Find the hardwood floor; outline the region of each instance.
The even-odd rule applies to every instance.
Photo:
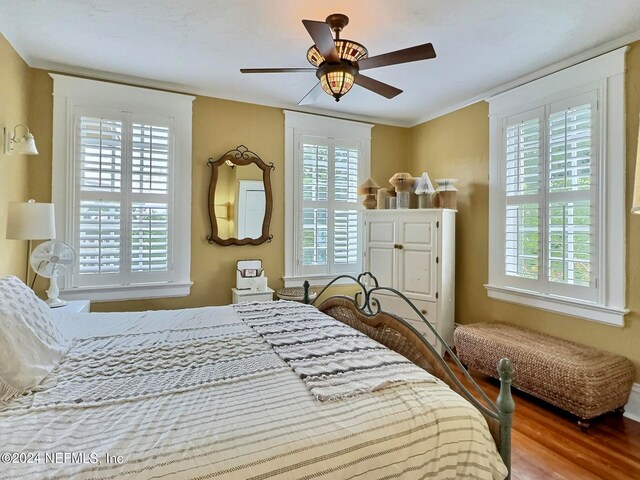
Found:
[[[582,433],[576,424],[576,418],[565,412],[535,398],[514,389],[513,394],[516,404],[512,434],[512,480],[548,479],[587,480],[595,479],[618,480],[640,480],[640,423],[614,413],[604,415],[593,420],[587,433]],[[499,386],[497,381],[481,374],[471,371],[472,376],[492,400],[497,397]]]

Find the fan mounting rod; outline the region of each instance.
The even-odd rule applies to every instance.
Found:
[[[347,26],[349,22],[349,18],[343,14],[335,13],[326,17],[326,22],[335,33],[335,38],[336,40],[340,39],[340,33],[343,28]]]

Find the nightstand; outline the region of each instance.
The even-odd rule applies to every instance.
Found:
[[[267,289],[259,291],[247,289],[240,290],[236,288],[232,288],[232,303],[235,304],[257,301],[263,302],[266,301],[273,301],[273,296],[274,290],[267,287]]]
[[[81,313],[90,313],[90,300],[68,300],[66,305],[60,307],[52,308],[51,311],[54,312],[58,312],[66,314]]]

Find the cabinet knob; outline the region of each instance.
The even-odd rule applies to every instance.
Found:
[[[399,249],[403,249],[403,247],[400,243],[398,246]]]
[[[399,245],[398,244],[394,244],[393,248],[396,249],[400,248],[399,247]]]
[[[427,314],[427,310],[426,309],[422,309],[421,312],[423,314]]]

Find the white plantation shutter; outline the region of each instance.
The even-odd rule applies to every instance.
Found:
[[[131,247],[131,272],[167,272],[169,265],[168,218],[168,204],[138,203],[134,202],[132,206],[131,227],[132,232]]]
[[[538,280],[540,263],[539,254],[539,205],[541,197],[540,178],[543,147],[542,140],[543,112],[539,110],[508,118],[505,130],[505,176],[506,194],[505,249],[505,275],[534,280]]]
[[[363,123],[296,112],[285,111],[285,244],[285,287],[301,286],[305,280],[313,281],[315,285],[325,284],[342,273],[359,274],[362,266],[363,222],[357,188],[370,174],[370,150],[372,125]]]
[[[594,112],[597,104],[595,94],[587,94],[509,117],[504,120],[503,137],[504,161],[503,166],[505,201],[504,232],[504,274],[509,284],[515,287],[577,298],[589,298],[594,296],[597,269],[597,254],[595,228],[597,221],[595,189],[591,187],[597,184],[595,148]]]
[[[302,149],[303,166],[302,185],[302,252],[301,261],[303,266],[323,272],[329,261],[328,224],[329,176],[329,145],[318,139],[303,144]]]
[[[116,285],[167,281],[171,279],[171,247],[170,240],[171,212],[172,120],[160,117],[136,121],[133,114],[78,107],[76,115],[77,177],[76,239],[78,262],[74,284],[78,286]]]
[[[357,195],[359,160],[359,147],[349,142],[306,135],[302,137],[300,144],[302,161],[301,190],[301,214],[300,271],[309,274],[319,274],[355,271],[359,268],[360,260],[359,246],[361,229],[359,222],[357,204],[358,199]]]
[[[353,270],[359,259],[358,251],[359,231],[357,206],[358,166],[358,149],[344,146],[336,145],[334,151],[334,174],[333,178],[334,190],[334,249],[334,265],[339,266],[334,269]]]
[[[548,209],[548,233],[547,244],[548,280],[554,283],[587,287],[593,282],[593,269],[596,260],[594,247],[595,205],[592,187],[596,182],[596,170],[593,155],[593,111],[595,107],[595,101],[587,103],[552,109],[548,119],[548,132],[549,138],[547,179],[549,204]]]
[[[490,153],[489,190],[489,253],[487,293],[491,298],[612,325],[623,326],[626,313],[625,224],[628,213],[625,204],[625,58],[627,46],[551,73],[547,71],[530,74],[533,80],[489,98]]]
[[[123,120],[112,120],[88,116],[81,116],[78,132],[78,147],[80,164],[79,169],[81,191],[120,192],[122,175]]]
[[[80,200],[79,217],[78,268],[81,276],[111,274],[120,274],[121,224],[121,211],[120,202]]]
[[[359,233],[358,212],[355,210],[336,210],[334,214],[334,229],[335,233],[334,242],[334,263],[338,265],[357,265],[358,261],[358,237]]]
[[[170,129],[166,126],[160,126],[149,124],[133,123],[132,130],[132,183],[131,187],[133,193],[146,193],[164,195],[169,194],[169,179]]]
[[[157,125],[134,122],[132,126],[132,157],[131,196],[132,200],[131,215],[131,272],[156,274],[169,271],[169,215],[171,131],[169,127]]]
[[[192,96],[50,73],[53,80],[52,200],[55,206],[57,239],[72,244],[79,257],[72,273],[59,279],[63,298],[101,301],[180,296],[188,295],[191,287],[190,277],[192,125]]]

